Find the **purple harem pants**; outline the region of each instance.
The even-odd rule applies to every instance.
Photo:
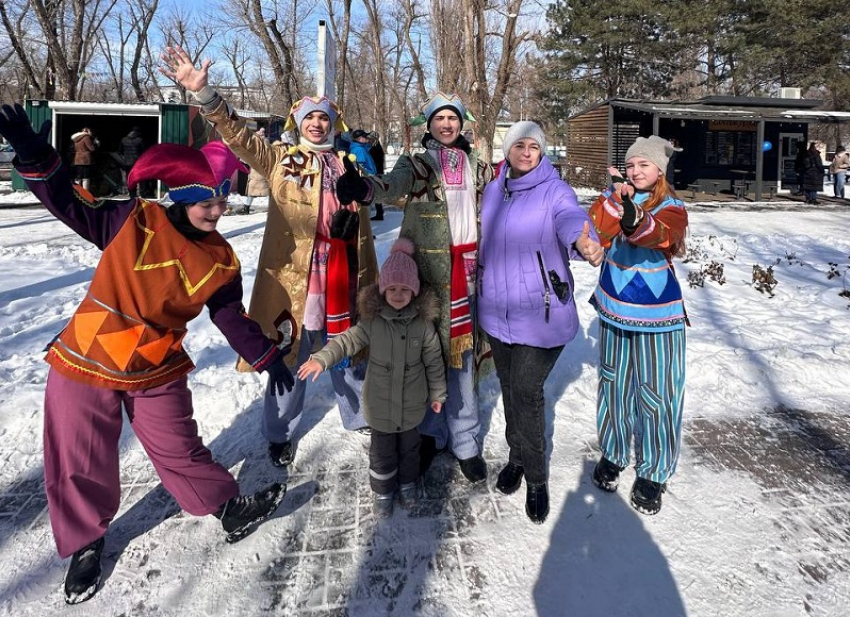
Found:
[[[119,443],[122,426],[122,404],[137,437],[147,453],[165,488],[185,511],[194,515],[207,515],[215,512],[229,499],[239,494],[238,484],[226,468],[213,461],[211,452],[204,446],[194,420],[191,394],[185,377],[155,388],[133,391],[119,391],[90,386],[74,381],[51,369],[48,376],[45,395],[44,448],[45,483],[52,528],[59,555],[64,558],[104,535],[120,504]]]

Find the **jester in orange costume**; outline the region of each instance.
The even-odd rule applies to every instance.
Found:
[[[174,144],[161,144],[148,149],[132,168],[127,182],[131,189],[143,181],[157,179],[170,186],[171,207],[139,198],[98,203],[86,190],[74,187],[68,170],[46,139],[51,127],[48,121],[36,135],[22,106],[2,106],[0,132],[16,149],[15,167],[28,186],[53,215],[104,251],[86,296],[64,330],[49,344],[44,426],[45,482],[51,525],[60,556],[72,556],[65,582],[65,600],[73,604],[89,599],[97,590],[101,576],[101,555],[108,526],[118,510],[120,498],[119,441],[123,421],[122,408],[166,488],[185,511],[195,515],[213,514],[220,519],[230,542],[239,540],[275,511],[285,495],[285,486],[276,483],[252,495],[242,495],[231,473],[215,461],[198,434],[186,375],[195,367],[182,345],[188,325],[205,307],[232,347],[257,370],[267,372],[274,387],[290,390],[294,379],[282,360],[289,350],[281,349],[244,313],[240,264],[230,244],[214,229],[225,209],[232,175],[240,163],[224,145],[213,141],[199,150]]]

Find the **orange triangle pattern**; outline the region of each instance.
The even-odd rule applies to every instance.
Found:
[[[134,352],[141,337],[146,329],[144,325],[140,325],[125,330],[111,333],[101,334],[96,337],[98,342],[112,359],[120,370],[126,370],[130,360]]]
[[[179,336],[175,336],[174,341],[172,348],[175,351],[180,351],[181,349],[182,341],[186,334],[186,330],[183,330]]]
[[[101,326],[109,315],[108,311],[95,311],[97,312],[78,313],[73,317],[74,335],[78,343],[83,354],[87,354]]]
[[[136,351],[143,357],[151,363],[157,366],[162,362],[169,350],[173,342],[173,334],[169,331],[164,337],[149,343],[139,346]]]

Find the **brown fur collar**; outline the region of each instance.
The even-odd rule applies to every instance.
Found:
[[[378,316],[383,309],[388,306],[383,296],[380,292],[377,284],[372,284],[361,290],[358,295],[357,305],[360,318],[365,319],[372,319]],[[439,315],[440,310],[438,297],[431,289],[423,285],[418,296],[414,297],[410,305],[414,308],[418,315],[427,321],[435,321]]]

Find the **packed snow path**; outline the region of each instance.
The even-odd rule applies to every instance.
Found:
[[[41,408],[46,369],[41,351],[78,305],[99,254],[38,208],[0,209],[0,615],[164,615],[407,616],[726,616],[771,617],[845,615],[850,601],[850,390],[850,300],[840,294],[850,260],[850,211],[840,208],[797,211],[729,207],[721,211],[692,209],[690,261],[676,264],[692,322],[688,335],[688,386],[682,459],[657,517],[640,516],[627,503],[634,471],[625,470],[618,494],[602,494],[588,479],[595,461],[596,317],[587,303],[597,272],[584,264],[573,265],[582,330],[564,352],[546,386],[549,419],[552,510],[544,526],[531,525],[524,513],[524,489],[505,497],[493,489],[496,474],[507,459],[500,395],[494,376],[482,382],[483,437],[490,476],[485,486],[469,487],[449,454],[440,455],[425,480],[425,499],[412,513],[398,508],[391,519],[376,521],[371,512],[366,437],[342,431],[327,375],[310,385],[296,459],[288,473],[269,464],[260,430],[263,377],[233,371],[234,355],[205,316],[191,326],[187,346],[198,366],[190,378],[200,430],[217,459],[233,471],[247,491],[284,479],[290,488],[279,512],[240,544],[227,545],[218,520],[184,515],[166,493],[129,427],[122,436],[122,507],[106,538],[104,586],[91,601],[66,608],[60,591],[66,563],[55,556],[42,483]],[[221,224],[242,259],[247,289],[251,286],[265,218],[262,210],[248,217],[230,217]],[[388,210],[386,221],[375,225],[380,260],[398,231],[400,213]],[[753,265],[772,266],[778,283],[770,295],[754,288]],[[689,287],[687,277],[714,263],[724,265],[724,285],[706,276],[703,287]]]

